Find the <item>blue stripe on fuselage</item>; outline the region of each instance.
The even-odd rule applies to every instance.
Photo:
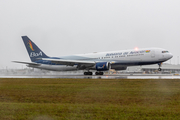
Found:
[[[34,63],[36,63],[49,65],[58,65],[58,64],[50,62],[52,61],[43,60],[39,60]]]
[[[36,63],[49,65],[62,65],[60,64],[54,63],[50,61],[44,60],[39,60],[37,61],[34,62]],[[50,59],[60,59],[62,58],[54,57],[50,57]]]
[[[119,62],[118,64],[118,62],[111,65],[119,65],[132,66],[144,65],[148,65],[161,63],[165,61],[156,61],[152,62],[152,61],[147,62],[149,61],[144,62],[140,61],[142,62],[133,62],[127,61],[129,62]]]
[[[145,62],[140,61],[142,62],[133,62],[127,61],[129,62],[122,61],[121,62],[117,62],[111,65],[123,65],[128,66],[141,65],[145,65],[156,64],[164,62],[165,61],[160,61],[156,62],[158,61],[154,62],[151,61],[147,62],[149,61]],[[59,64],[51,62],[52,61],[43,60],[39,60],[34,63],[36,63],[50,65],[62,65],[64,64]],[[58,59],[60,58],[56,58],[54,59]],[[75,65],[77,65],[76,63]]]

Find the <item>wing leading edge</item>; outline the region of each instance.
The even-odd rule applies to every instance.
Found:
[[[91,66],[95,65],[96,62],[94,61],[90,61],[78,60],[74,60],[60,59],[56,59],[46,58],[42,58],[42,60],[50,61],[57,64],[70,65],[72,66],[78,64],[82,64],[91,65]]]

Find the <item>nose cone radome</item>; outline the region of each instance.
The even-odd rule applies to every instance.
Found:
[[[173,54],[171,53],[170,54],[169,52],[168,57],[170,60],[173,56]]]

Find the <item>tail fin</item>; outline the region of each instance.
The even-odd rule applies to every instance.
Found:
[[[33,42],[26,36],[22,36],[22,38],[26,47],[27,51],[32,62],[34,62],[38,61],[38,58],[49,58],[43,51],[39,49],[37,45]]]

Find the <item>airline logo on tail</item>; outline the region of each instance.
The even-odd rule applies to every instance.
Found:
[[[30,53],[30,57],[36,57],[43,56],[43,53],[40,51],[39,53],[33,52]],[[32,43],[29,39],[28,44],[29,46],[32,51],[35,51],[33,47]]]
[[[34,49],[30,40],[29,39],[28,44],[29,46],[32,51],[34,51]]]
[[[41,51],[38,53],[32,52],[30,53],[30,57],[36,57],[43,56],[43,53]]]

